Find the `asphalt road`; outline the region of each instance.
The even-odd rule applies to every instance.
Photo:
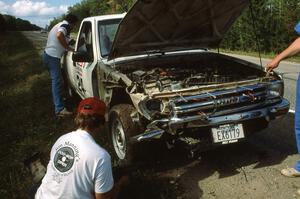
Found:
[[[296,178],[288,178],[281,176],[279,171],[287,166],[291,166],[299,159],[296,150],[293,127],[294,123],[294,113],[289,113],[285,118],[270,123],[269,128],[250,137],[248,141],[222,147],[216,149],[211,151],[201,153],[199,159],[186,159],[184,155],[175,151],[169,151],[158,148],[152,151],[145,151],[144,171],[145,175],[141,181],[133,179],[134,187],[130,187],[133,191],[123,198],[150,198],[150,196],[159,196],[155,198],[172,198],[181,199],[185,198],[192,199],[196,198],[215,199],[234,199],[238,198],[247,199],[284,199],[297,198],[296,192],[300,187],[300,181]],[[291,109],[294,109],[296,81],[299,71],[298,64],[283,61],[277,70],[282,73],[285,81],[285,97],[291,101]],[[46,35],[38,32],[23,32],[27,37],[32,40],[36,47],[42,52],[42,48],[45,44]],[[234,55],[252,62],[260,63],[258,59],[253,57]],[[263,66],[269,60],[263,59]]]
[[[300,71],[300,63],[296,63],[292,62],[282,61],[279,66],[279,67],[275,69],[275,71],[282,75],[284,79],[285,83],[285,98],[286,98],[290,101],[291,105],[290,110],[291,108],[291,111],[295,110],[295,96],[297,79]],[[256,57],[247,56],[241,55],[237,55],[229,54],[232,56],[240,58],[260,65],[260,59]],[[265,66],[270,60],[271,59],[262,59],[262,65]]]

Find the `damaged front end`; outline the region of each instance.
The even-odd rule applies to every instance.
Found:
[[[242,66],[245,68],[229,68],[225,66],[203,67],[181,67],[179,68],[175,66],[167,68],[157,67],[150,70],[135,70],[128,75],[131,79],[133,83],[127,90],[138,112],[139,117],[145,118],[146,124],[145,131],[131,139],[132,142],[138,142],[155,139],[165,139],[169,144],[173,144],[179,141],[191,145],[200,144],[208,146],[214,144],[225,144],[235,142],[245,137],[249,134],[267,127],[268,122],[287,113],[289,109],[289,102],[282,98],[283,94],[283,81],[277,75],[267,76],[262,70],[254,69],[250,67]],[[243,135],[227,137],[218,140],[215,136],[222,136],[222,133],[212,133],[223,128],[227,130],[233,129],[242,130]]]
[[[179,142],[192,146],[208,146],[231,143],[245,138],[252,132],[256,132],[267,127],[269,121],[285,114],[289,109],[289,102],[283,98],[283,81],[276,73],[268,76],[260,66],[222,54],[208,51],[207,49],[218,48],[222,40],[233,24],[245,8],[250,4],[250,0],[210,0],[206,1],[200,0],[192,1],[180,0],[172,2],[157,0],[138,0],[120,23],[107,59],[109,68],[103,75],[103,87],[99,89],[104,92],[102,96],[112,109],[110,119],[113,123],[126,125],[114,125],[121,128],[111,128],[112,135],[117,135],[115,140],[119,147],[115,147],[116,152],[122,147],[125,155],[117,156],[124,161],[130,152],[131,143],[126,141],[139,142],[155,139],[165,140],[169,147]]]

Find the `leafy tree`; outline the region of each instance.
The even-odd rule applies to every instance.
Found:
[[[1,25],[1,16],[3,17],[5,25],[5,29],[9,31],[23,31],[36,30],[40,30],[41,28],[37,26],[30,23],[29,21],[18,18],[13,17],[15,16],[6,15],[2,15],[1,14],[0,19],[0,23]]]
[[[256,0],[251,0],[253,16],[251,14],[251,10],[247,9],[234,25],[223,40],[221,47],[235,50],[252,51],[257,51],[258,49],[257,43],[260,45],[260,50],[264,52],[278,52],[285,48],[297,35],[294,32],[294,27],[300,16],[300,6],[298,0],[270,0],[266,1]],[[253,28],[253,19],[254,23],[255,28]]]
[[[7,30],[13,31],[16,30],[16,18],[13,16],[8,15],[4,15],[4,16],[6,23]]]
[[[0,32],[2,32],[6,31],[6,22],[3,16],[3,15],[0,14]]]
[[[278,52],[285,48],[297,36],[293,30],[295,25],[300,18],[300,7],[299,0],[251,0],[251,9],[249,8],[245,10],[242,15],[235,23],[223,40],[221,47],[233,50],[252,51],[256,51],[259,49],[264,52]],[[68,13],[72,13],[78,16],[80,20],[87,17],[107,14],[122,13],[128,10],[137,0],[83,0],[80,2],[68,8]],[[64,15],[51,21],[50,27],[62,20]]]

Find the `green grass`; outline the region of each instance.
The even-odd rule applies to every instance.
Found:
[[[54,115],[53,110],[50,79],[48,72],[42,65],[41,57],[30,41],[25,38],[20,32],[10,32],[1,35],[0,48],[0,112],[1,110],[0,131],[1,136],[0,143],[0,173],[1,177],[0,182],[0,198],[27,198],[26,194],[32,183],[31,175],[27,172],[23,165],[23,161],[37,151],[41,152],[45,155],[45,159],[48,158],[51,147],[54,142],[60,135],[73,129],[73,123],[71,119],[58,120]]]

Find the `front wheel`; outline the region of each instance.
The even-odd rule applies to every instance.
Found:
[[[135,148],[136,146],[129,142],[130,137],[138,134],[139,130],[138,126],[132,121],[131,114],[136,110],[133,106],[129,104],[120,104],[112,107],[112,108],[109,114],[109,135],[115,159],[118,166],[124,166],[132,164],[136,154]]]

